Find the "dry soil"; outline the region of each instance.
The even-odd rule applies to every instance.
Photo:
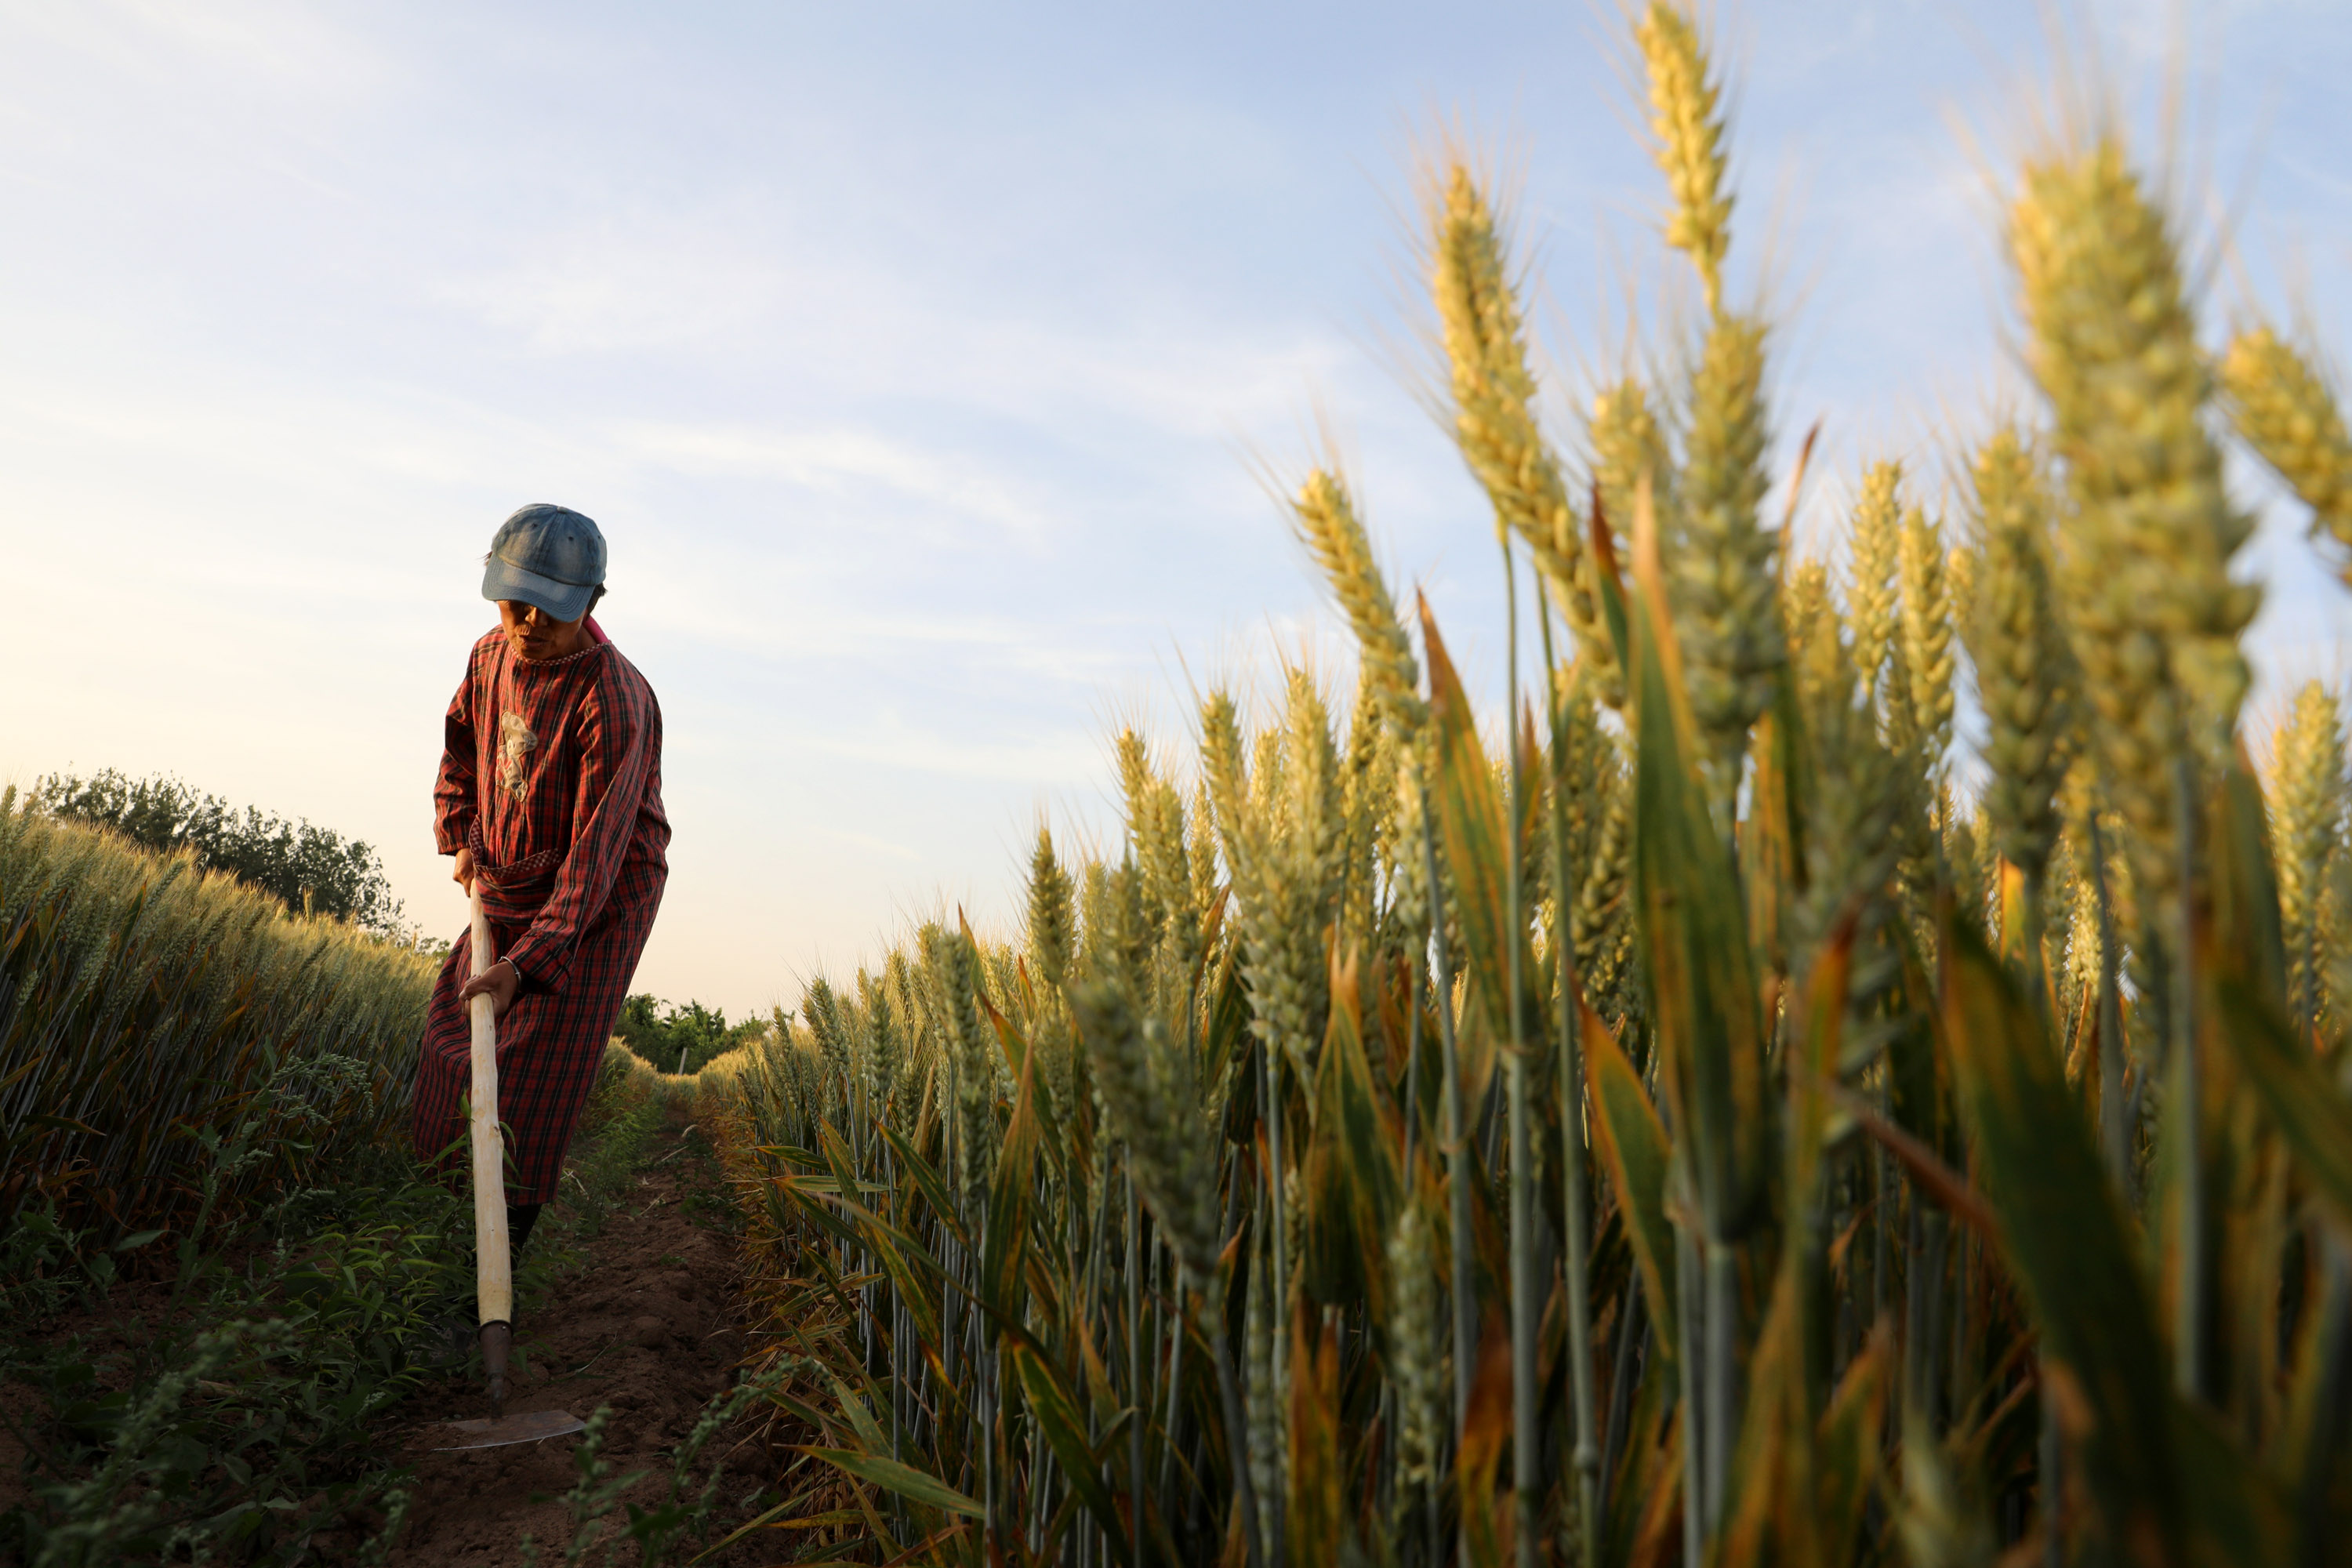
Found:
[[[509,1412],[563,1410],[587,1420],[599,1406],[611,1409],[602,1447],[616,1476],[646,1472],[621,1498],[651,1510],[670,1497],[673,1451],[686,1440],[709,1399],[730,1388],[749,1346],[740,1321],[740,1271],[729,1229],[720,1221],[721,1188],[709,1152],[681,1116],[657,1132],[634,1186],[587,1247],[587,1264],[517,1325],[528,1368],[515,1376]],[[577,1436],[489,1449],[415,1455],[410,1518],[390,1561],[397,1568],[499,1568],[520,1563],[524,1536],[536,1540],[541,1563],[560,1563],[574,1526],[564,1497],[577,1480]],[[725,1461],[716,1541],[747,1515],[741,1500],[777,1472],[757,1421],[747,1419],[707,1446],[688,1492],[698,1496],[714,1464]],[[455,1384],[414,1396],[388,1425],[386,1443],[406,1445],[429,1438],[432,1422],[488,1414],[479,1390]],[[731,1568],[783,1560],[772,1536],[745,1542],[708,1561]],[[626,1522],[617,1508],[602,1528],[617,1532]],[[634,1543],[618,1553],[623,1564],[638,1560]],[[672,1557],[681,1563],[701,1549],[691,1545]],[[601,1545],[586,1561],[604,1561]]]

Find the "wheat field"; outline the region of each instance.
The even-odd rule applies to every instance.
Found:
[[[811,1555],[877,1562],[1273,1564],[2324,1563],[2352,1536],[2352,897],[2341,712],[2315,683],[2266,740],[2250,731],[2241,637],[2260,599],[2230,568],[2253,521],[2221,478],[2232,441],[2274,469],[2336,545],[2352,546],[2352,451],[2319,349],[2255,321],[2216,345],[2183,272],[2187,229],[2108,119],[2053,133],[2007,175],[2003,239],[2035,404],[1954,452],[1950,494],[1894,460],[1866,465],[1837,548],[1803,556],[1765,500],[1805,459],[1775,468],[1771,322],[1728,289],[1726,82],[1690,13],[1659,0],[1633,18],[1674,247],[1703,301],[1670,374],[1593,389],[1566,440],[1546,431],[1509,226],[1471,162],[1444,157],[1426,184],[1422,252],[1452,435],[1488,500],[1513,608],[1507,708],[1475,713],[1437,623],[1383,575],[1345,476],[1314,470],[1292,489],[1287,521],[1359,643],[1359,680],[1339,699],[1296,668],[1261,715],[1212,689],[1182,748],[1118,738],[1125,835],[1108,858],[1075,858],[1040,830],[1019,934],[983,941],[954,917],[927,924],[848,984],[813,983],[793,1019],[701,1079],[751,1228],[758,1315],[814,1463],[770,1517]],[[1964,666],[1981,712],[1974,787],[1957,786]]]
[[[190,855],[156,856],[117,835],[53,817],[10,790],[0,792],[0,1224],[50,1206],[108,1243],[182,1229],[202,1203],[230,1206],[305,1184],[348,1152],[373,1145],[403,1124],[435,962],[343,921],[289,916],[281,901],[222,874],[198,871]],[[217,1168],[218,1140],[235,1122],[251,1151],[233,1170]]]

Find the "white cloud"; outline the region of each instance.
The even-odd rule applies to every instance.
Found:
[[[642,212],[570,232],[527,234],[520,255],[496,268],[438,285],[438,296],[475,312],[488,325],[520,335],[533,349],[554,355],[589,355],[653,349],[702,348],[766,320],[793,281],[778,262],[734,240],[721,214],[691,218]]]
[[[624,449],[636,458],[695,476],[725,475],[773,479],[833,496],[849,496],[877,489],[932,506],[956,518],[988,522],[1029,548],[1036,548],[1048,530],[1047,518],[1038,506],[1015,495],[1006,479],[971,458],[931,449],[869,429],[851,427],[763,430],[740,426],[638,423],[619,425],[614,431]]]
[[[884,855],[895,859],[919,863],[923,858],[921,852],[904,844],[866,834],[836,829],[830,834],[832,837],[845,844]]]
[[[1099,738],[1076,730],[1057,731],[1026,741],[1016,738],[975,742],[952,738],[937,730],[908,724],[897,712],[884,711],[856,731],[820,731],[805,736],[806,748],[818,754],[886,765],[889,768],[953,777],[1045,785],[1076,786],[1095,779],[1102,770],[1103,752]]]
[[[357,89],[382,86],[385,76],[378,57],[350,32],[335,26],[314,6],[281,0],[207,0],[199,5],[170,0],[36,0],[15,7],[14,25],[152,81],[191,86],[190,69],[263,79],[275,89],[296,89],[306,97],[348,99]]]

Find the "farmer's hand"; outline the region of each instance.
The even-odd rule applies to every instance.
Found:
[[[453,879],[471,895],[475,875],[474,862],[469,847],[462,847],[457,853]]]
[[[459,1000],[467,1001],[477,994],[488,994],[493,1001],[493,1016],[502,1016],[516,996],[520,976],[510,961],[500,959],[485,973],[467,981],[459,992]]]

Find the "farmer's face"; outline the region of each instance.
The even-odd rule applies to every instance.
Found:
[[[585,617],[571,622],[559,622],[540,607],[519,601],[498,601],[503,628],[512,652],[520,658],[536,661],[562,658],[579,650],[585,643]]]

